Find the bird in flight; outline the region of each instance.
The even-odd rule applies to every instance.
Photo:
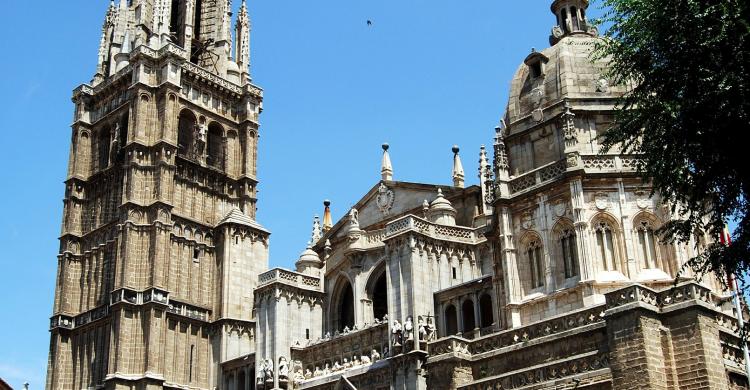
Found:
[[[373,24],[371,20],[367,20],[366,22],[367,26],[372,26]]]

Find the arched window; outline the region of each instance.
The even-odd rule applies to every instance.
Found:
[[[377,280],[375,284],[372,292],[372,296],[373,314],[374,318],[381,319],[387,314],[388,310],[388,299],[386,278],[386,274],[383,272]]]
[[[575,232],[570,228],[566,228],[561,231],[559,240],[560,240],[561,251],[563,263],[565,278],[569,278],[577,276],[579,267],[578,263],[576,239]]]
[[[656,239],[652,225],[650,221],[644,220],[637,224],[639,253],[643,262],[643,266],[645,269],[658,268],[657,261]]]
[[[562,8],[561,13],[561,19],[562,23],[561,24],[564,31],[564,32],[569,33],[570,31],[570,26],[568,18],[568,13],[566,8]]]
[[[616,256],[613,229],[609,223],[605,221],[600,221],[594,225],[595,233],[596,237],[597,251],[601,265],[602,263],[604,271],[611,271],[618,270]]]
[[[111,135],[109,127],[105,127],[100,130],[97,142],[98,146],[98,168],[102,170],[108,167],[109,163],[110,153]]]
[[[444,318],[445,316],[445,336],[454,335],[458,333],[457,317],[456,307],[452,305],[448,305],[445,309]]]
[[[461,306],[462,310],[463,326],[462,332],[465,337],[470,337],[472,333],[476,327],[474,307],[474,303],[470,300],[465,300]]]
[[[223,134],[223,130],[220,124],[214,122],[209,125],[207,137],[207,164],[212,167],[223,170],[224,168],[224,157]]]
[[[492,303],[492,299],[489,294],[485,294],[481,296],[479,303],[480,303],[480,314],[481,328],[484,329],[493,326],[494,322],[493,308]]]
[[[193,149],[194,141],[194,137],[196,129],[196,117],[188,110],[184,110],[179,114],[178,125],[178,155],[188,158],[195,158]]]
[[[578,17],[578,11],[576,7],[571,7],[570,15],[572,20],[573,28],[574,31],[579,31],[580,29]]]
[[[529,243],[526,250],[527,260],[528,258],[531,281],[531,288],[533,289],[541,287],[544,285],[544,267],[541,250],[541,246],[538,240],[534,240]]]
[[[339,286],[335,302],[332,308],[332,320],[333,331],[341,331],[346,327],[353,328],[354,324],[354,303],[353,290],[350,283],[342,278],[343,280]]]

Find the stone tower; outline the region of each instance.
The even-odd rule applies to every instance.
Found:
[[[262,105],[262,90],[249,82],[249,22],[247,8],[243,0],[232,37],[231,0],[123,0],[111,3],[104,20],[96,73],[91,83],[75,88],[70,157],[65,187],[64,209],[51,333],[47,389],[188,387],[205,389],[216,388],[222,382],[220,364],[254,350],[253,290],[259,274],[268,268],[268,232],[255,221],[256,210],[258,118]]]

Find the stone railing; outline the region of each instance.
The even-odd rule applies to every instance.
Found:
[[[685,303],[698,303],[716,310],[716,305],[711,290],[694,282],[688,282],[673,287],[669,287],[659,291],[637,284],[615,291],[606,294],[606,310],[613,311],[625,306],[632,306],[639,305],[657,311],[668,311],[679,308]]]
[[[241,87],[227,80],[222,78],[199,66],[189,62],[185,62],[182,67],[183,70],[186,71],[194,76],[202,78],[215,85],[238,95],[242,95],[243,91]]]
[[[455,336],[444,338],[428,344],[428,351],[431,358],[443,354],[465,354],[469,356],[497,350],[515,345],[519,345],[545,336],[549,336],[590,325],[597,324],[604,324],[604,305],[598,306],[573,312],[528,325],[523,327],[507,330],[470,340]]]
[[[310,288],[318,290],[321,288],[321,283],[320,278],[310,276],[279,268],[275,268],[259,275],[258,280],[258,287],[275,282],[278,282],[304,288],[310,289]]]
[[[468,390],[503,389],[511,389],[537,385],[547,382],[557,381],[572,376],[584,374],[596,376],[597,371],[604,377],[609,377],[608,371],[610,358],[609,353],[595,351],[589,353],[573,356],[565,359],[552,362],[539,367],[511,372],[479,380],[467,385],[457,387],[457,389]],[[583,388],[586,383],[580,383]]]
[[[388,323],[382,322],[343,334],[338,334],[330,338],[317,340],[306,346],[292,347],[292,360],[300,360],[304,367],[312,372],[325,369],[327,364],[331,370],[337,364],[343,367],[345,360],[351,365],[362,364],[362,357],[367,357],[372,363],[371,354],[372,350],[376,350],[383,358],[387,357],[385,351],[388,345],[389,339]]]
[[[410,215],[408,215],[392,222],[387,225],[385,229],[384,239],[386,239],[406,231],[413,231],[438,239],[452,241],[457,241],[474,244],[481,241],[485,238],[477,232],[479,229],[457,226],[450,226],[435,224],[423,219]]]
[[[364,241],[367,246],[376,246],[382,244],[383,239],[386,237],[386,229],[377,229],[379,230],[366,231],[362,237]]]
[[[510,194],[513,194],[528,190],[532,188],[546,183],[561,177],[565,172],[567,167],[565,160],[555,161],[538,168],[525,173],[510,180],[509,185]]]
[[[168,304],[167,312],[185,317],[202,321],[210,321],[211,317],[209,310],[188,304],[176,301],[170,301],[169,306]]]
[[[582,155],[581,158],[583,164],[583,168],[588,171],[619,171],[623,170],[632,171],[636,171],[642,159],[634,155],[600,155]]]

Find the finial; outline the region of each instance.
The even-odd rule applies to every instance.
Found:
[[[480,184],[485,180],[486,172],[486,167],[489,166],[489,161],[488,159],[485,145],[481,145],[480,148],[479,159],[478,164],[479,162],[479,169],[478,167],[479,174]]]
[[[318,242],[322,236],[321,232],[321,228],[319,216],[315,214],[313,222],[312,236],[311,236],[313,244]]]
[[[393,180],[393,170],[389,154],[388,152],[389,148],[389,143],[383,143],[382,146],[383,151],[383,155],[381,167],[381,176],[383,181],[389,181]]]
[[[330,208],[331,203],[330,200],[325,199],[323,203],[324,205],[323,227],[323,229],[324,233],[331,229],[333,226]]]
[[[465,176],[462,164],[460,159],[459,152],[459,148],[456,144],[452,148],[453,154],[454,152],[452,177],[454,186],[457,187],[463,188],[465,183],[464,182],[464,178]]]

